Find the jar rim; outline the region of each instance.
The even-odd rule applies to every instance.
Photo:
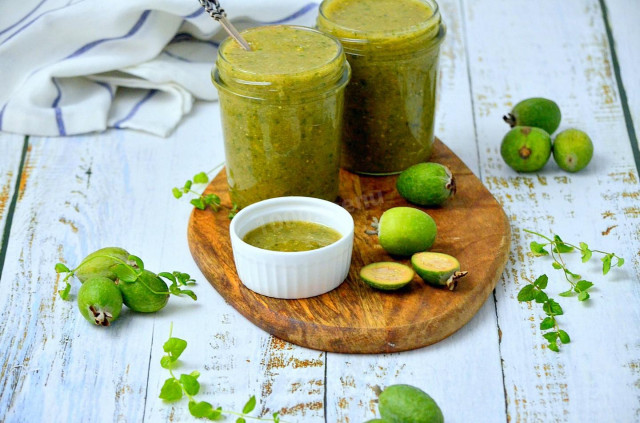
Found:
[[[323,19],[339,30],[354,34],[354,36],[349,38],[337,37],[342,43],[347,42],[350,44],[359,44],[363,45],[378,42],[384,42],[390,39],[414,34],[418,37],[432,25],[434,20],[441,21],[439,4],[434,0],[416,0],[429,6],[432,12],[428,18],[421,22],[410,26],[403,30],[370,31],[362,30],[339,24],[326,15],[325,10],[332,2],[341,0],[323,0],[319,7],[318,17]],[[434,37],[437,36],[440,31],[435,31]]]

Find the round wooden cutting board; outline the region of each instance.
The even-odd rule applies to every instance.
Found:
[[[397,176],[365,177],[342,171],[339,203],[351,213],[355,222],[355,236],[352,263],[348,278],[336,289],[321,296],[298,300],[275,299],[257,294],[246,288],[237,277],[229,236],[229,220],[226,213],[194,209],[188,227],[188,239],[191,252],[201,271],[222,297],[253,323],[274,336],[302,346],[320,350],[345,353],[384,353],[408,350],[430,345],[447,337],[467,323],[480,308],[494,288],[505,266],[509,251],[510,228],[506,215],[498,202],[457,156],[437,139],[432,160],[449,167],[455,176],[458,189],[456,195],[441,208],[423,209],[433,217],[437,225],[438,235],[431,251],[447,253],[458,258],[462,269],[470,273],[460,280],[456,291],[428,286],[417,277],[409,285],[395,292],[377,291],[362,282],[357,275],[364,265],[379,261],[396,261],[409,264],[409,260],[390,257],[378,244],[377,237],[365,234],[374,217],[379,218],[386,209],[398,206],[410,206],[394,189]],[[219,194],[223,205],[230,206],[225,173],[221,171],[204,192]]]

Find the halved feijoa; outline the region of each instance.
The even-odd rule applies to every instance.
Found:
[[[379,262],[372,263],[363,267],[360,272],[360,276],[366,283],[374,288],[382,290],[397,290],[410,283],[416,273],[408,266],[394,262]]]
[[[421,252],[413,255],[411,259],[412,266],[418,275],[427,283],[438,286],[446,286],[451,290],[455,289],[458,279],[467,275],[468,271],[460,271],[460,265],[457,259],[447,254],[432,252]]]

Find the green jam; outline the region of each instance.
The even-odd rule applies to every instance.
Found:
[[[303,221],[282,221],[278,222],[271,222],[252,230],[243,237],[243,241],[253,246],[263,249],[284,252],[296,252],[313,250],[327,246],[339,240],[342,236],[340,233],[333,229],[323,225],[311,222]]]
[[[435,110],[439,47],[446,33],[436,3],[431,0],[324,0],[321,5],[317,25],[319,29],[337,37],[342,43],[352,70],[352,77],[346,92],[345,115],[343,137],[343,166],[349,170],[365,174],[387,174],[398,173],[414,164],[426,161],[431,157],[434,137],[434,114]]]
[[[245,51],[233,40],[228,39],[220,45],[213,81],[219,91],[224,139],[227,177],[232,201],[241,208],[264,199],[283,196],[308,196],[332,201],[336,199],[338,191],[344,95],[344,88],[349,79],[350,71],[340,44],[336,39],[313,29],[288,26],[255,27],[241,33],[253,50]]]

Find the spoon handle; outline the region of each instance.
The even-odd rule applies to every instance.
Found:
[[[221,24],[228,34],[246,50],[251,52],[251,48],[245,39],[240,34],[227,18],[226,13],[220,4],[218,0],[199,0],[201,5],[210,16]]]

